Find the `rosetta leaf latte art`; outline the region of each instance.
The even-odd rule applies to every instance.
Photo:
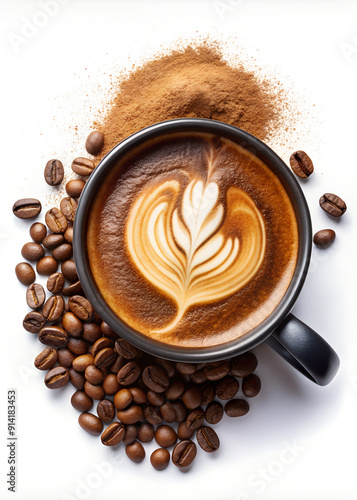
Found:
[[[229,188],[227,192],[227,212],[219,201],[219,185],[214,182],[205,183],[201,180],[192,180],[184,190],[180,207],[178,209],[178,200],[180,193],[180,183],[176,180],[169,180],[154,188],[145,190],[130,209],[126,230],[129,253],[135,265],[145,279],[174,301],[177,307],[176,315],[169,324],[155,332],[164,333],[176,327],[190,306],[216,302],[224,299],[235,293],[249,282],[258,271],[263,259],[265,250],[265,228],[263,219],[252,199],[243,191],[235,187]]]

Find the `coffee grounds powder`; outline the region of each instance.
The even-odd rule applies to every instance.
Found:
[[[132,71],[126,79],[120,78],[114,83],[114,97],[108,112],[102,122],[95,122],[93,126],[104,133],[105,143],[99,157],[103,157],[120,141],[137,131],[154,123],[166,120],[187,117],[195,117],[215,119],[239,127],[263,140],[280,127],[283,107],[283,101],[279,91],[270,81],[258,78],[257,74],[241,64],[231,66],[223,58],[222,52],[217,45],[204,42],[197,46],[186,46],[181,50],[175,49],[167,55],[163,55],[147,62],[142,66]]]

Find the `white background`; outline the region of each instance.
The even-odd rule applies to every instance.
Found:
[[[6,409],[7,389],[16,388],[18,401],[17,414],[17,497],[26,500],[89,498],[153,499],[158,497],[239,500],[247,499],[310,500],[356,499],[357,355],[355,318],[356,304],[356,143],[357,3],[352,1],[259,1],[249,0],[163,1],[65,0],[52,17],[46,16],[40,1],[1,0],[1,188],[1,278],[0,293],[1,297],[0,488],[2,498],[14,498],[7,490]],[[124,447],[114,450],[103,447],[97,438],[87,435],[77,424],[78,415],[69,402],[73,387],[58,392],[46,390],[42,373],[33,369],[33,358],[43,348],[36,338],[22,329],[22,318],[28,311],[25,301],[25,289],[15,278],[14,267],[21,259],[20,248],[28,239],[29,223],[15,219],[11,212],[13,201],[26,196],[37,197],[43,201],[44,211],[55,203],[53,192],[43,181],[43,169],[47,159],[57,157],[63,160],[68,172],[71,159],[84,153],[83,145],[94,115],[107,98],[110,75],[179,38],[211,33],[228,42],[228,51],[250,55],[294,89],[306,111],[299,117],[299,130],[285,148],[277,146],[277,152],[287,161],[289,152],[304,148],[313,158],[317,172],[302,186],[310,206],[315,231],[328,226],[336,230],[337,238],[333,246],[324,252],[314,248],[310,275],[294,309],[295,314],[323,335],[340,354],[341,368],[335,380],[325,388],[317,387],[297,373],[265,345],[255,350],[259,360],[258,374],[262,377],[262,392],[251,404],[251,412],[243,419],[224,419],[216,428],[221,440],[221,449],[213,456],[200,452],[191,470],[184,475],[172,465],[162,474],[153,470],[148,459],[138,466],[125,458]],[[318,207],[318,198],[325,192],[335,192],[347,201],[348,210],[341,220],[332,220]],[[36,21],[40,25],[32,31],[26,25]],[[70,127],[77,124],[80,128],[76,137]],[[152,443],[147,449],[148,453],[156,446]]]

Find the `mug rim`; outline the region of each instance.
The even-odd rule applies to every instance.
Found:
[[[75,263],[79,279],[86,296],[96,312],[116,333],[140,349],[153,355],[174,361],[195,362],[204,362],[229,358],[247,351],[265,341],[288,314],[297,300],[305,281],[311,257],[312,237],[312,229],[310,213],[305,197],[297,180],[286,164],[270,147],[251,134],[234,126],[215,120],[199,118],[181,118],[157,123],[149,126],[131,135],[115,146],[100,162],[87,181],[80,197],[74,221],[73,238],[75,242],[73,249]],[[180,132],[199,132],[216,134],[229,139],[248,150],[263,161],[277,176],[287,192],[294,209],[298,227],[298,255],[293,277],[284,295],[277,306],[265,320],[254,328],[240,337],[225,343],[212,346],[196,347],[182,347],[164,343],[153,339],[133,329],[113,312],[102,296],[92,277],[86,251],[86,223],[92,199],[99,185],[111,167],[121,157],[129,153],[136,147],[151,139],[168,134]]]

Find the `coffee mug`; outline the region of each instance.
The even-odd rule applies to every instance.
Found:
[[[112,149],[97,166],[87,182],[79,200],[74,225],[74,257],[79,278],[84,292],[98,314],[117,334],[144,351],[156,356],[180,362],[201,362],[216,361],[241,354],[264,342],[270,346],[295,368],[318,385],[326,385],[334,378],[339,366],[339,359],[336,353],[324,339],[308,326],[295,317],[290,312],[297,299],[305,281],[310,261],[312,242],[312,230],[309,210],[300,186],[289,168],[268,146],[252,135],[233,126],[213,120],[184,118],[154,124],[128,137]],[[277,177],[287,193],[295,213],[298,232],[298,249],[295,269],[287,290],[275,309],[257,326],[240,337],[218,345],[202,347],[182,347],[155,340],[134,329],[116,315],[106,302],[93,277],[88,258],[86,235],[88,215],[99,188],[117,162],[132,152],[136,148],[159,137],[182,132],[213,134],[231,141],[247,150],[264,163]]]

